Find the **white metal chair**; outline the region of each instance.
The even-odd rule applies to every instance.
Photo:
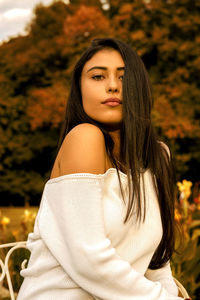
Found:
[[[8,265],[11,254],[17,249],[22,248],[28,249],[26,245],[26,241],[22,241],[20,242],[16,242],[5,244],[0,245],[0,249],[5,248],[10,248],[7,253],[5,258],[4,261],[0,258],[0,266],[2,270],[2,272],[0,276],[0,282],[1,284],[6,276],[11,300],[15,300],[15,296],[12,283],[9,269]],[[24,269],[27,262],[26,258],[22,263],[21,265],[21,269]]]
[[[175,278],[173,278],[178,288],[179,292],[182,297],[184,297],[185,300],[188,300],[186,299],[190,300],[191,299],[183,285]]]

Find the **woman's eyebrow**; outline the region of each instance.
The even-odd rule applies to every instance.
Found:
[[[107,67],[97,66],[95,66],[91,68],[87,71],[87,73],[92,70],[94,69],[107,70]],[[117,70],[123,70],[126,68],[124,67],[118,67]]]

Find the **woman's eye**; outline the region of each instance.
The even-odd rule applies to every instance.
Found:
[[[101,80],[105,77],[102,75],[96,75],[92,76],[93,79],[99,81],[97,80]]]
[[[123,75],[119,76],[119,79],[122,80],[123,80]]]

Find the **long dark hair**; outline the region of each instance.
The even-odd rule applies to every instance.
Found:
[[[86,62],[97,52],[103,49],[108,48],[117,50],[122,56],[125,66],[125,71],[123,81],[123,118],[120,131],[120,161],[125,167],[128,180],[129,199],[128,203],[127,212],[124,223],[136,212],[137,220],[141,222],[145,220],[146,201],[144,192],[144,199],[141,199],[141,187],[143,184],[143,175],[145,170],[150,169],[154,185],[158,198],[162,222],[163,232],[162,239],[150,263],[149,268],[154,269],[161,268],[171,257],[174,250],[175,231],[174,222],[174,187],[173,168],[166,149],[158,140],[154,131],[151,120],[151,111],[153,102],[152,95],[151,86],[148,74],[142,61],[135,51],[129,46],[122,41],[111,38],[94,39],[91,45],[83,54],[75,66],[72,78],[71,89],[67,103],[65,119],[62,126],[58,148],[58,152],[66,135],[72,128],[81,123],[90,123],[99,127],[102,131],[104,135],[107,152],[112,163],[116,167],[118,175],[122,196],[124,195],[119,173],[119,169],[117,161],[113,154],[114,143],[110,135],[104,128],[102,124],[94,120],[87,115],[83,109],[80,82],[82,70]],[[144,201],[144,211],[142,208],[142,201]]]

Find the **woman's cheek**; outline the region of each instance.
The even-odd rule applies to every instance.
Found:
[[[92,97],[89,93],[87,96],[83,98],[83,108],[87,115],[88,114],[90,117],[92,112],[94,110],[93,105],[94,105],[94,101],[92,101]]]

